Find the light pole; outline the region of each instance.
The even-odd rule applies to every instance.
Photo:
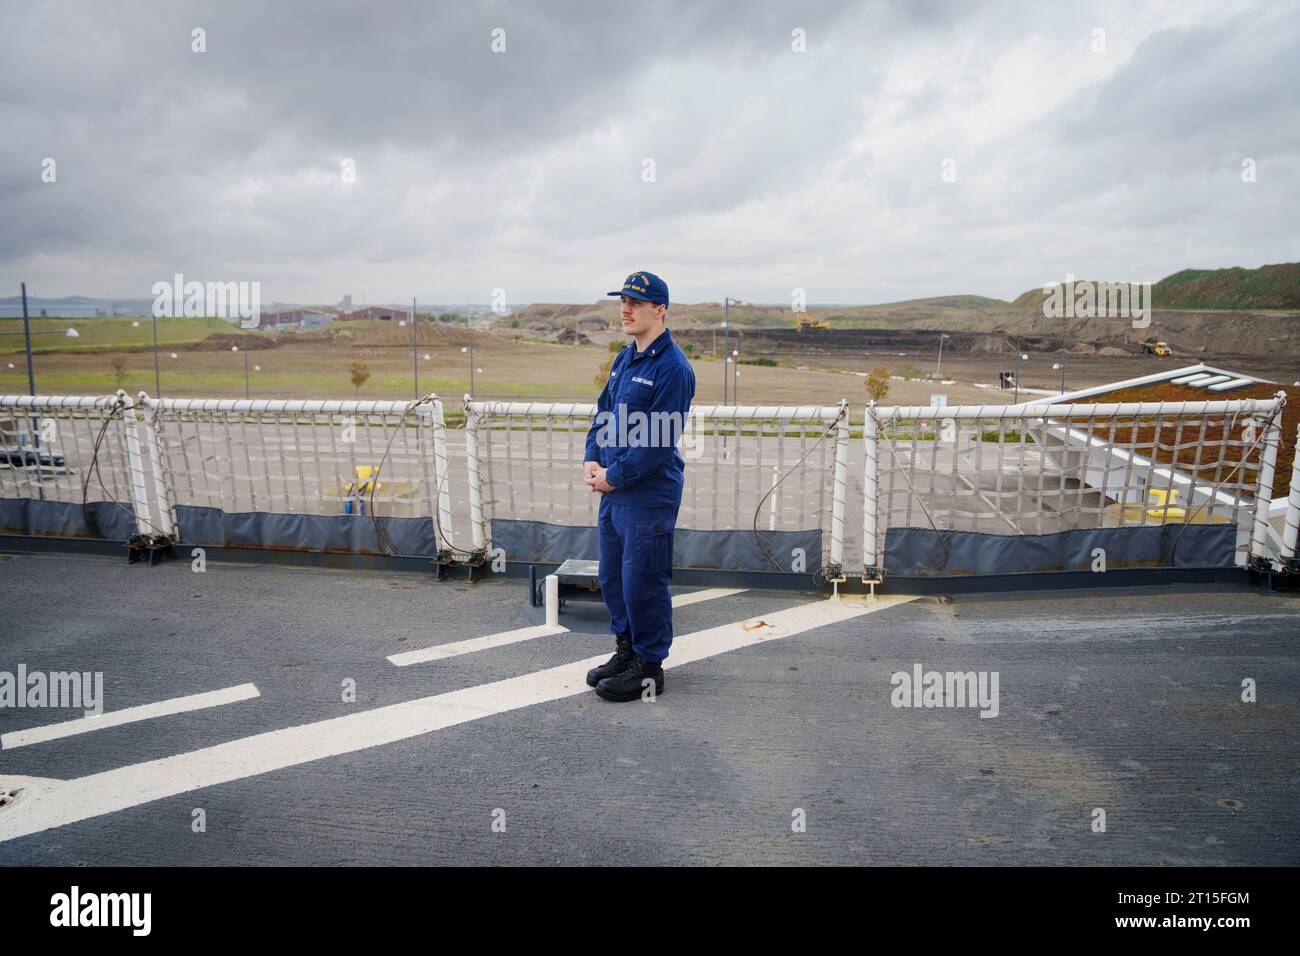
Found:
[[[728,377],[726,364],[730,362],[727,343],[728,335],[727,331],[728,323],[725,318],[722,325],[724,336],[724,347],[723,351],[724,357],[724,392],[722,400],[722,404],[727,404],[728,388]]]
[[[35,396],[33,357],[30,337],[34,334],[38,335],[61,334],[55,330],[44,330],[33,333],[29,328],[28,310],[25,283],[22,283],[23,327],[23,332],[0,332],[0,335],[23,335],[25,339],[25,347],[26,359],[29,382],[29,393]],[[69,327],[62,334],[75,338],[80,336],[75,328]]]
[[[244,361],[244,371],[245,383],[246,399],[251,399],[249,380],[248,351],[246,347],[242,349]],[[232,346],[232,351],[237,352],[241,351],[240,346]]]
[[[724,319],[722,325],[724,335],[723,350],[724,356],[729,355],[728,344],[729,308],[730,303],[734,300],[728,296],[724,298]],[[724,387],[723,404],[727,404],[727,377],[724,364]]]
[[[36,393],[34,385],[33,357],[32,355],[26,287],[25,282],[21,284],[22,291],[23,321],[27,367],[29,380],[29,392],[33,397]]]
[[[941,333],[938,357],[936,364],[936,377],[937,379],[941,378],[940,372],[944,339],[951,337],[945,333]]]
[[[1016,363],[1014,377],[1015,375],[1015,393],[1013,402],[1018,403],[1019,386],[1021,355],[1021,347],[1018,338],[1016,341]]]
[[[474,391],[474,347],[472,346],[464,346],[460,349],[462,353],[468,353],[470,366],[470,388],[469,392],[472,399]]]
[[[739,354],[738,349],[733,349],[731,356],[733,363],[733,374],[732,405],[738,403],[738,396]]]
[[[1063,349],[1062,351],[1061,370],[1061,395],[1066,394],[1066,371],[1068,360],[1068,352]]]
[[[418,315],[416,299],[413,297],[412,304],[411,318],[412,332],[412,350],[413,370],[415,399],[419,400],[419,380],[416,324]]]
[[[155,377],[156,397],[161,397],[160,374],[160,367],[158,347],[158,338],[157,315],[151,309],[152,318],[153,340],[153,346],[155,365]]]

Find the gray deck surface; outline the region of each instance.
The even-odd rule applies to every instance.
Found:
[[[421,735],[187,792],[0,842],[0,865],[415,864],[1295,864],[1300,862],[1300,602],[1246,589],[1177,588],[924,599],[669,669],[666,692],[654,703],[609,704],[588,693],[490,715]],[[541,623],[521,580],[437,581],[423,575],[216,564],[197,575],[184,560],[152,568],[102,556],[0,554],[0,671],[103,670],[107,711],[253,682],[260,697],[0,751],[0,786],[15,776],[68,780],[272,731],[525,674],[606,652],[611,644],[602,605],[567,604],[563,633],[403,668],[386,661],[389,654]],[[890,675],[920,662],[926,669],[999,672],[1000,715],[981,720],[977,710],[892,708]],[[680,608],[674,613],[678,635],[825,600],[821,596],[749,591]],[[4,708],[0,733],[78,717],[79,712]],[[1243,678],[1258,682],[1258,703],[1240,701]],[[343,679],[356,680],[357,702],[341,702]],[[1096,807],[1106,811],[1107,833],[1090,832]],[[207,832],[191,832],[191,813],[206,812]],[[806,811],[806,833],[790,829],[795,808]],[[505,810],[506,832],[491,829],[495,808]],[[22,799],[0,815],[25,812]]]

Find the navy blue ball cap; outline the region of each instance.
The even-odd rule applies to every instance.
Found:
[[[621,290],[608,292],[609,296],[625,296],[654,303],[669,305],[669,291],[665,282],[657,276],[648,272],[634,272],[628,276]]]

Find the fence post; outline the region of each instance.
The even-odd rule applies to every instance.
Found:
[[[435,396],[432,404],[420,406],[418,411],[432,434],[436,499],[435,533],[436,546],[440,552],[451,548],[453,529],[448,477],[446,431],[444,407],[440,399]]]
[[[480,470],[479,443],[479,416],[469,394],[465,394],[466,432],[466,449],[468,473],[471,529],[473,547],[476,552],[485,553],[489,536],[485,528]]]
[[[148,489],[139,433],[141,426],[136,414],[136,405],[131,398],[124,390],[119,389],[116,394],[118,401],[122,403],[123,410],[122,421],[125,441],[133,511],[136,520],[137,532],[142,535],[148,535],[151,526]]]
[[[834,475],[832,508],[831,553],[830,560],[835,569],[835,578],[842,575],[843,557],[844,518],[846,509],[848,450],[849,431],[847,401],[842,399],[839,404],[839,415],[835,428]]]
[[[1300,444],[1297,444],[1297,452],[1292,464],[1291,478],[1284,521],[1283,540],[1280,561],[1284,569],[1300,570],[1296,560],[1297,552],[1297,542],[1300,537]],[[1300,443],[1300,425],[1297,425],[1297,438]]]
[[[779,482],[779,466],[775,465],[772,468],[772,477],[769,500],[769,531],[775,532],[779,510],[780,487]]]
[[[875,401],[869,401],[866,407],[864,422],[864,468],[863,485],[864,491],[863,514],[863,581],[881,580],[881,564],[877,549],[878,477],[879,436],[877,423],[874,414]]]
[[[1265,431],[1258,486],[1255,503],[1255,517],[1250,548],[1247,558],[1247,567],[1271,566],[1267,553],[1270,508],[1277,456],[1281,433],[1278,414]],[[1285,398],[1280,392],[1279,398]]]
[[[170,472],[167,465],[158,427],[159,407],[142,390],[139,394],[139,403],[143,410],[142,424],[146,449],[149,459],[157,512],[159,518],[157,530],[173,541],[179,541],[179,529],[170,487]]]

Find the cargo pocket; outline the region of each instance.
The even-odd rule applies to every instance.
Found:
[[[639,518],[636,523],[635,534],[638,565],[645,570],[651,572],[671,572],[675,523],[675,515],[662,516]]]

